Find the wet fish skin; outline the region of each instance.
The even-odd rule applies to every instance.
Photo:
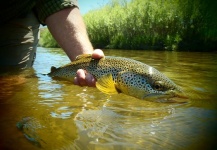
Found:
[[[75,76],[78,69],[82,69],[86,70],[91,74],[97,79],[96,87],[101,91],[108,94],[113,94],[122,93],[141,99],[145,99],[151,97],[160,96],[161,98],[165,98],[169,100],[171,97],[175,97],[178,93],[182,93],[182,90],[172,81],[167,77],[154,68],[141,62],[135,60],[122,57],[106,56],[100,59],[93,59],[90,54],[86,54],[78,56],[76,60],[66,65],[59,68],[52,68],[50,73],[48,75],[52,77],[56,77],[63,78],[73,81]]]

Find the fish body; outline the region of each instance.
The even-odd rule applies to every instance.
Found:
[[[73,80],[76,75],[77,69],[83,69],[94,76],[97,80],[96,87],[101,91],[108,94],[112,94],[123,93],[140,99],[144,99],[150,97],[156,96],[165,97],[169,100],[169,98],[176,96],[177,91],[179,94],[182,90],[172,81],[170,79],[154,68],[141,62],[135,60],[122,57],[106,56],[100,59],[93,59],[90,55],[86,54],[78,56],[76,60],[66,65],[59,68],[53,68],[51,73],[47,74],[53,77],[57,77],[64,78],[69,80]]]

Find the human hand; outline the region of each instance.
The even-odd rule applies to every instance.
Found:
[[[74,79],[74,84],[81,86],[86,86],[95,87],[96,79],[92,76],[94,75],[92,75],[85,70],[81,69],[79,69],[78,71],[77,69],[77,74],[75,78]],[[102,50],[98,49],[94,50],[92,54],[92,58],[97,59],[103,58],[104,56],[104,54]]]

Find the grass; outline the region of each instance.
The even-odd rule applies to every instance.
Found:
[[[125,0],[113,0],[99,9],[93,10],[84,15],[84,19],[90,39],[95,48],[127,49],[143,49],[178,50],[188,50],[192,51],[199,50],[216,50],[217,34],[217,16],[215,13],[215,6],[217,6],[217,1],[211,0],[204,1],[200,0],[132,0],[129,2]],[[42,34],[42,46],[56,45],[49,35],[46,30],[46,34]]]

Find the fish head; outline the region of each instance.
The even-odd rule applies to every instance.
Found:
[[[183,102],[187,100],[185,100],[181,99],[185,97],[180,87],[178,86],[171,80],[163,74],[158,71],[152,67],[145,72],[137,71],[123,72],[119,73],[117,81],[118,81],[117,85],[116,86],[121,92],[131,96],[136,97],[140,99],[151,100],[149,101],[168,102]]]
[[[143,74],[143,78],[147,79],[146,80],[146,82],[144,86],[145,91],[147,91],[148,92],[143,95],[143,99],[148,99],[160,102],[176,102],[181,103],[186,102],[186,101],[188,98],[185,94],[182,89],[166,76],[154,68],[153,67],[149,67],[149,69],[148,73]]]
[[[170,102],[185,103],[188,98],[180,87],[175,84],[175,83],[165,76],[156,80],[155,80],[152,75],[152,79],[146,83],[145,88],[146,91],[147,89],[147,93],[144,94],[142,99],[144,99],[159,102]]]

